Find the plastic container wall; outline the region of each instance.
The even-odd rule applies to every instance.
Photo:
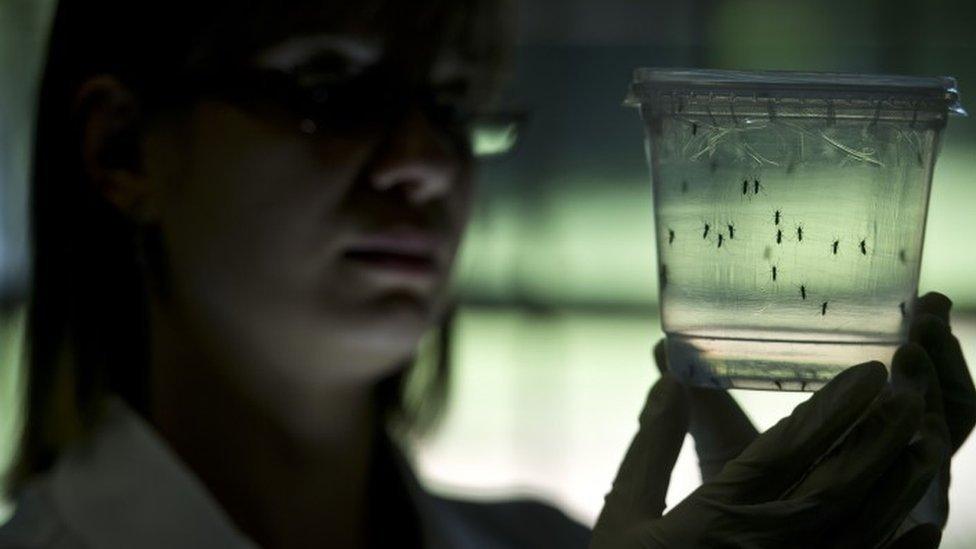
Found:
[[[627,103],[639,107],[646,129],[646,144],[654,197],[662,325],[667,336],[670,368],[688,383],[705,386],[814,391],[847,366],[873,359],[889,363],[895,349],[906,339],[911,304],[916,293],[930,184],[941,132],[950,111],[962,112],[953,79],[798,73],[757,73],[639,69]]]

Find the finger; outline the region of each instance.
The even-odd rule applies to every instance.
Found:
[[[943,397],[933,362],[930,356],[922,346],[916,343],[909,343],[898,348],[892,360],[892,386],[897,389],[912,390],[923,397],[925,413],[935,415],[944,420]]]
[[[935,367],[928,353],[919,344],[910,343],[899,348],[892,361],[892,384],[897,387],[911,387],[921,392],[925,400],[926,422],[929,426],[929,436],[937,438],[939,443],[946,449],[951,448],[951,440],[943,406],[943,398]],[[932,523],[940,526],[945,524],[948,514],[949,454],[939,465],[943,468],[930,484],[920,501],[910,513],[909,523]],[[941,324],[942,321],[930,315],[925,315]]]
[[[959,341],[955,336],[950,335],[947,339],[941,356],[936,359],[937,366],[936,371],[939,378],[946,418],[952,445],[953,455],[968,437],[976,424],[976,389],[962,353]]]
[[[738,456],[758,435],[757,430],[733,397],[726,390],[696,387],[685,387],[690,409],[689,431],[694,438],[703,482],[712,479],[724,466],[729,460]],[[655,362],[662,373],[667,371],[667,357],[665,341],[661,340],[654,347]]]
[[[729,462],[713,481],[703,486],[705,495],[722,501],[755,502],[768,501],[778,497],[795,484],[814,462],[827,452],[869,407],[886,385],[888,371],[879,362],[870,362],[849,368],[838,375],[809,399],[795,408],[792,414],[761,435],[735,459]]]
[[[932,525],[927,524],[918,526],[898,537],[896,540],[886,547],[886,549],[934,549],[938,548],[941,542],[941,533],[940,529]]]
[[[680,451],[686,433],[688,421],[688,407],[681,385],[673,376],[663,375],[651,390],[640,418],[640,427],[625,455],[597,523],[598,528],[621,528],[640,520],[659,517],[663,511],[672,469]]]
[[[898,391],[885,394],[874,403],[869,411],[845,437],[843,441],[814,466],[804,479],[789,491],[788,498],[814,498],[829,502],[827,513],[844,515],[861,503],[870,488],[892,464],[905,449],[920,426],[923,406],[921,397],[916,393],[909,391]]]
[[[939,318],[947,325],[950,321],[950,313],[952,305],[952,301],[946,296],[940,293],[934,292],[930,292],[916,299],[914,311],[916,315],[923,314],[931,314]]]
[[[687,391],[691,412],[689,429],[694,439],[703,481],[709,481],[723,469],[727,462],[739,456],[758,436],[758,432],[750,420],[732,397],[725,390],[696,387],[688,387]]]
[[[928,415],[919,440],[913,443],[901,454],[870,490],[870,504],[864,506],[854,519],[849,522],[848,539],[854,547],[874,547],[892,534],[921,499],[938,473],[947,456],[948,446],[943,434],[944,428],[937,417]]]
[[[949,326],[938,316],[928,313],[921,313],[915,319],[910,330],[910,340],[921,345],[932,359],[941,394],[943,408],[951,439],[953,453],[962,445],[976,424],[976,388],[962,352],[958,339],[952,335]]]

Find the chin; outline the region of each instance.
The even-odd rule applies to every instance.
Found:
[[[435,323],[434,309],[429,302],[408,294],[387,295],[374,302],[364,311],[356,315],[357,319],[351,321],[349,327],[353,329],[348,334],[352,346],[366,355],[382,356],[394,361],[401,361],[412,357],[422,337]]]

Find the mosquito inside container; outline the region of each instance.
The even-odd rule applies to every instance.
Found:
[[[941,134],[950,114],[963,114],[954,79],[847,74],[664,69],[637,69],[625,104],[638,107],[645,125],[657,234],[701,235],[657,250],[659,265],[667,264],[668,281],[661,283],[661,315],[673,369],[690,385],[791,390],[816,390],[845,367],[872,359],[888,363],[896,347],[905,340],[908,319],[904,307],[916,294],[930,182]],[[694,192],[688,192],[687,181],[694,182]]]

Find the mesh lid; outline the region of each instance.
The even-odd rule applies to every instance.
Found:
[[[874,100],[909,101],[917,108],[947,111],[960,115],[967,115],[960,102],[956,79],[949,77],[926,77],[817,72],[771,71],[745,71],[689,69],[637,68],[624,105],[636,106],[666,94],[715,95],[774,99],[812,99],[845,101]]]

